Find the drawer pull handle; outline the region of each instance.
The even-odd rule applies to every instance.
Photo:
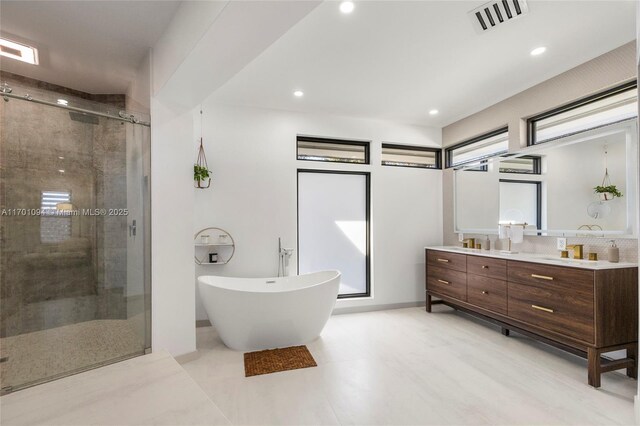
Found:
[[[482,269],[488,269],[489,267],[490,266],[484,265],[482,265]]]
[[[540,279],[549,280],[551,281],[555,278],[548,276],[535,274],[531,274],[531,277]]]
[[[445,280],[438,279],[437,281],[441,283],[449,285],[450,283],[449,281],[445,281]]]
[[[490,293],[487,291],[482,291],[482,294],[487,295]]]
[[[440,262],[448,263],[450,261],[447,259],[438,258],[437,261]]]
[[[549,308],[542,307],[537,305],[531,305],[532,308],[538,310],[544,311],[545,312],[554,313],[554,310]]]

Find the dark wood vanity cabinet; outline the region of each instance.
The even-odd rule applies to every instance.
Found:
[[[514,330],[588,359],[588,383],[599,388],[601,373],[622,369],[631,377],[637,378],[638,302],[638,267],[594,270],[447,252],[426,249],[426,310],[430,313],[432,304],[442,303],[500,325],[505,335]],[[601,354],[625,349],[628,357],[618,360],[610,360]]]

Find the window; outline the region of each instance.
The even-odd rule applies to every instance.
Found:
[[[502,173],[527,174],[541,174],[541,158],[536,156],[521,156],[523,157],[512,158],[508,158],[500,161],[499,166],[499,172]]]
[[[297,136],[297,160],[330,162],[364,164],[369,164],[369,142],[363,141],[349,141],[301,136]]]
[[[43,191],[41,194],[41,223],[40,234],[42,243],[57,243],[62,242],[71,238],[71,216],[69,211],[72,209],[70,192],[64,191]]]
[[[528,119],[528,145],[540,144],[582,132],[625,121],[637,117],[637,82],[634,81],[600,93],[582,99]]]
[[[499,218],[499,222],[526,223],[529,225],[536,225],[536,229],[541,229],[542,225],[542,183],[539,181],[515,180],[499,179],[499,197],[500,201]]]
[[[460,143],[445,149],[445,163],[447,168],[470,164],[476,162],[480,164],[479,170],[486,170],[486,164],[482,165],[482,160],[494,156],[508,152],[508,129],[505,127],[498,130],[490,132],[466,141]]]
[[[441,149],[424,147],[390,144],[382,143],[382,159],[381,164],[387,166],[411,167],[420,168],[441,169]]]
[[[365,172],[358,172],[311,170],[298,170],[298,272],[302,274],[324,270],[339,270],[342,274],[338,298],[365,297],[370,296],[370,174]]]

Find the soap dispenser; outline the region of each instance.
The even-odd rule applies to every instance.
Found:
[[[609,262],[616,263],[620,262],[619,261],[619,249],[616,245],[615,240],[610,240],[611,246],[607,249],[607,253]]]
[[[490,244],[491,246],[491,242],[488,236],[489,235],[485,235],[485,238],[482,243],[482,246],[484,250],[489,250],[491,249]]]

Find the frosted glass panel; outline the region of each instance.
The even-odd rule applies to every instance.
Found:
[[[367,207],[368,203],[367,188],[368,174],[348,174],[309,172],[298,172],[299,266],[299,274],[325,270],[339,270],[342,274],[339,294],[343,296],[368,295],[368,236]]]
[[[538,227],[539,220],[538,216],[539,206],[538,192],[539,190],[536,182],[526,182],[500,181],[500,222],[521,223],[525,223]]]

